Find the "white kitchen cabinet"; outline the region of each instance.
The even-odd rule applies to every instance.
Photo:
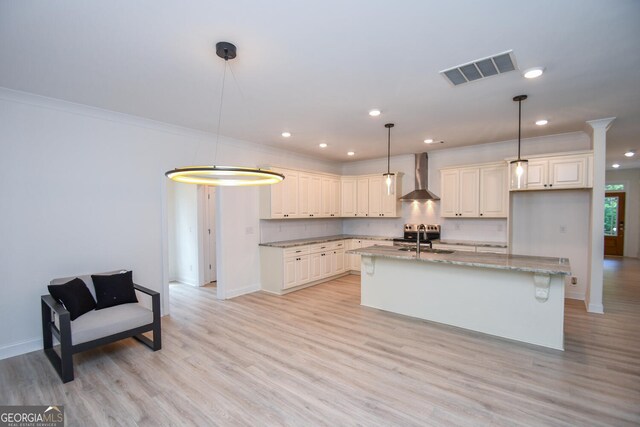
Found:
[[[283,294],[297,287],[305,285],[310,286],[346,273],[345,256],[346,241],[342,240],[311,245],[299,246],[285,249],[267,246],[260,246],[261,266],[261,277],[262,289],[268,292]]]
[[[374,217],[381,216],[382,212],[382,192],[383,178],[381,175],[374,177],[368,177],[368,216]]]
[[[507,168],[503,165],[495,165],[497,166],[480,167],[479,215],[482,217],[495,218],[503,218],[508,216],[508,183]]]
[[[385,178],[381,175],[369,177],[368,196],[368,217],[397,217],[399,212],[401,212],[401,203],[398,198],[402,195],[400,174],[397,172],[393,194],[388,195]]]
[[[341,216],[346,217],[351,217],[356,216],[357,210],[357,188],[356,179],[352,177],[343,177],[341,180]]]
[[[507,169],[504,164],[493,164],[468,167],[441,169],[441,217],[466,218],[483,218],[508,217],[508,194]]]
[[[360,271],[361,258],[360,255],[354,254],[345,254],[346,259],[345,264],[345,269],[352,271]],[[350,250],[354,249],[358,249],[362,247],[362,240],[358,239],[350,239],[347,244],[347,249]]]
[[[320,217],[340,217],[340,207],[341,203],[340,196],[340,189],[341,183],[339,178],[324,176],[321,178]]]
[[[441,217],[479,217],[479,168],[475,167],[473,168],[447,169],[441,172]]]
[[[289,170],[278,170],[278,172],[283,173],[286,178],[280,183],[268,186],[263,186],[260,190],[260,217],[263,219],[273,219],[298,218],[298,172]]]
[[[298,217],[319,217],[321,214],[321,176],[307,173],[299,173],[298,178]]]
[[[582,153],[549,157],[543,157],[531,158],[528,163],[527,184],[527,188],[519,191],[544,190],[588,188],[592,187],[592,161],[593,157],[592,153]]]
[[[369,178],[365,177],[361,177],[356,180],[356,216],[361,217],[367,217],[369,212]]]

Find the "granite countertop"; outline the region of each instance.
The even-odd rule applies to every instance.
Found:
[[[398,247],[380,246],[376,245],[368,248],[350,250],[345,253],[404,260],[415,260],[428,263],[440,263],[476,267],[518,271],[542,274],[561,275],[571,275],[571,270],[568,258],[557,258],[517,255],[467,252],[462,251],[444,254],[421,252],[419,260],[414,252],[398,251]]]
[[[456,245],[460,245],[482,247],[508,248],[508,245],[506,243],[496,242],[472,241],[458,240],[439,239],[435,239],[437,240],[432,240],[432,243],[437,244]]]
[[[383,236],[348,235],[340,235],[326,236],[302,239],[261,243],[258,245],[267,247],[286,248],[315,244],[323,243],[348,239],[377,240],[381,240],[392,241],[395,237]]]

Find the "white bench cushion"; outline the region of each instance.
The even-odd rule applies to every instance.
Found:
[[[129,303],[103,309],[90,311],[71,322],[72,345],[83,343],[124,331],[149,324],[153,322],[153,312],[137,303]]]

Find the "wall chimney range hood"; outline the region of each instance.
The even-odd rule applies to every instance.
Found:
[[[440,198],[428,190],[428,153],[415,153],[415,190],[407,194],[400,199],[404,201],[411,201],[416,200],[420,201],[425,200],[440,200]]]

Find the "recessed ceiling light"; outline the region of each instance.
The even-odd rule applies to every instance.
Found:
[[[545,119],[539,120],[534,123],[539,126],[543,126],[547,124],[548,124],[548,120]]]
[[[369,113],[370,116],[375,117],[379,116],[381,113],[381,111],[377,109],[372,109],[374,110],[370,110]]]
[[[430,144],[434,142],[434,140],[432,139],[426,139],[425,138],[424,143]]]
[[[633,157],[635,155],[635,151],[634,150],[630,150],[624,153],[626,154],[623,154],[627,157]]]
[[[291,133],[289,132],[284,131],[286,132],[282,132],[281,136],[282,134],[282,138],[283,137],[287,138],[291,136]]]
[[[611,165],[613,166],[611,167],[615,168],[619,168],[620,166],[619,164],[615,163]]]
[[[354,156],[355,154],[355,152],[354,151],[351,151],[347,152],[347,155],[350,156]]]
[[[523,76],[528,79],[533,79],[539,77],[543,74],[545,68],[541,67],[534,67],[536,68],[532,68],[525,70]]]
[[[326,148],[328,145],[325,143],[320,143],[319,146],[321,148]]]

